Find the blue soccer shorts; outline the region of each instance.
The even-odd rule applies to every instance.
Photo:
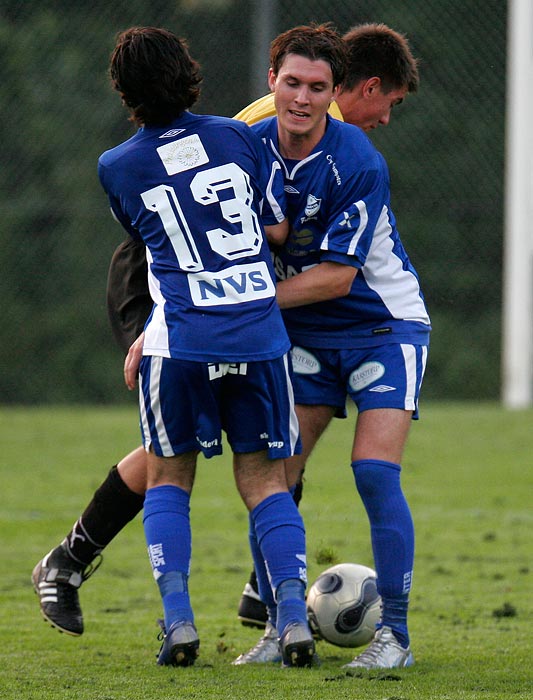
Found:
[[[141,435],[145,449],[159,456],[172,456],[191,451],[200,451],[208,458],[222,453],[222,430],[226,433],[228,442],[234,453],[246,453],[267,450],[270,459],[285,458],[301,452],[298,423],[294,408],[294,398],[291,380],[290,356],[286,355],[273,360],[243,363],[212,363],[189,361],[152,356],[143,357],[140,365],[139,396]]]
[[[428,346],[397,343],[362,349],[331,350],[294,346],[291,352],[293,367],[293,382],[295,403],[305,405],[329,405],[337,408],[336,417],[346,417],[346,397],[350,396],[360,412],[371,409],[392,408],[413,411],[413,418],[418,419],[418,401],[427,360]]]

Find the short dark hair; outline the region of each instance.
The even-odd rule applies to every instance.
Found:
[[[303,56],[312,60],[323,60],[330,64],[333,78],[333,85],[337,86],[343,82],[345,73],[346,47],[343,41],[330,23],[321,24],[303,25],[293,28],[281,34],[271,43],[270,54],[270,66],[274,74],[277,75],[286,56],[291,53]]]
[[[152,27],[132,27],[118,34],[115,46],[110,58],[110,74],[113,86],[121,95],[124,102],[131,112],[131,118],[137,125],[152,124],[167,124],[193,105],[199,97],[201,77],[199,64],[190,56],[186,41],[164,29]]]
[[[418,61],[413,55],[406,37],[402,34],[381,23],[369,23],[355,26],[342,36],[347,50],[346,76],[342,85],[343,90],[350,90],[361,80],[376,76],[381,79],[383,91],[387,93],[394,89],[406,87],[409,93],[413,93],[417,91],[419,83]]]

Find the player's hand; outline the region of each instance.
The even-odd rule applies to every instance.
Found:
[[[130,347],[124,363],[124,378],[127,389],[132,390],[136,387],[139,368],[142,357],[144,338],[144,331],[134,342]]]

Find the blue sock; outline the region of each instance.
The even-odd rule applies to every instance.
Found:
[[[276,628],[277,623],[277,604],[273,593],[265,563],[263,559],[255,531],[253,519],[250,513],[249,520],[249,539],[256,575],[259,595],[267,610],[269,622]],[[289,492],[294,501],[294,495],[296,490],[296,486],[289,488]]]
[[[411,514],[400,484],[400,465],[380,460],[359,460],[352,463],[357,488],[366,509],[370,524],[371,536],[378,590],[382,598],[382,614],[380,626],[389,626],[404,648],[410,645],[407,625],[408,597],[411,587],[414,556],[414,529]]]
[[[269,620],[272,625],[276,627],[277,607],[266,567],[257,538],[255,527],[252,515],[250,513],[249,518],[249,541],[257,580],[259,596],[267,608]]]
[[[306,564],[305,531],[302,519],[289,492],[281,492],[267,497],[251,512],[250,517],[271,586],[277,598],[279,586],[286,581],[301,581],[303,585],[299,587],[296,600],[301,601],[299,605],[287,605],[280,619],[279,604],[276,625],[281,636],[287,621],[306,622],[306,613],[304,595],[307,578]]]
[[[265,605],[268,613],[268,620],[275,628],[277,623],[277,605],[272,588],[263,556],[258,542],[252,515],[250,513],[249,520],[249,524],[248,537],[254,563],[255,574],[257,579],[257,587],[259,592],[259,596]],[[294,486],[288,490],[293,499],[296,486]]]
[[[155,580],[158,584],[163,603],[165,624],[167,630],[178,620],[194,621],[188,590],[188,580],[191,556],[190,497],[187,492],[178,487],[169,484],[148,489],[145,496],[143,522],[149,556]]]
[[[281,637],[287,625],[293,622],[300,622],[307,621],[307,615],[305,599],[305,583],[300,580],[286,580],[280,584],[277,590],[277,621],[276,626]]]

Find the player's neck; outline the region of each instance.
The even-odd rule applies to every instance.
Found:
[[[325,132],[325,125],[324,128],[311,134],[298,134],[290,133],[282,128],[278,128],[278,142],[281,155],[285,158],[293,160],[302,160],[309,156],[315,147],[321,140]]]

